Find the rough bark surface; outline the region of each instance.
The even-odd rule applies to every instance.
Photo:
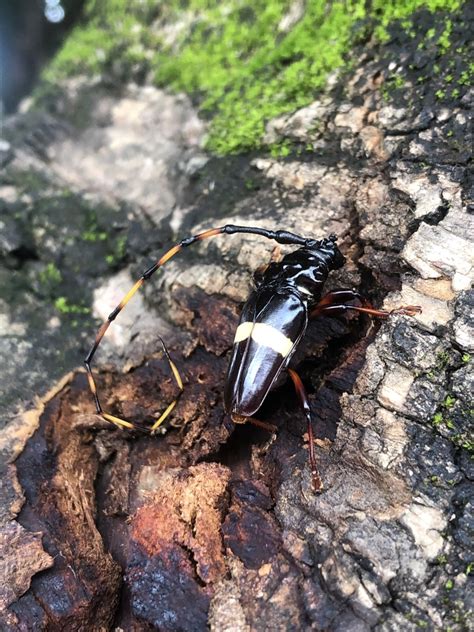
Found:
[[[324,97],[304,109],[268,124],[268,142],[283,138],[312,145],[312,151],[283,160],[262,157],[209,160],[200,147],[204,128],[187,101],[150,88],[130,87],[116,95],[88,81],[70,82],[50,112],[32,111],[10,120],[6,132],[11,146],[2,146],[1,196],[3,201],[0,274],[5,281],[2,308],[2,406],[9,419],[0,444],[4,458],[0,542],[6,587],[0,593],[2,625],[7,629],[83,630],[87,629],[174,630],[366,630],[469,629],[472,561],[472,378],[473,230],[468,172],[471,145],[467,93],[449,108],[439,108],[430,82],[422,101],[393,103],[382,98],[380,89],[388,72],[383,58],[367,53],[356,70],[342,82],[335,79]],[[228,222],[286,229],[318,238],[336,232],[349,263],[330,278],[327,288],[356,287],[379,305],[420,304],[424,312],[414,319],[398,316],[378,326],[359,318],[318,320],[311,325],[298,361],[311,400],[324,493],[313,494],[303,439],[305,423],[289,384],[284,383],[269,396],[259,418],[278,427],[276,439],[251,426],[234,427],[223,411],[222,388],[240,305],[250,289],[252,272],[271,258],[274,244],[252,236],[218,237],[173,260],[124,311],[105,338],[98,355],[100,389],[106,410],[143,422],[157,416],[177,394],[155,334],[164,335],[186,386],[166,433],[156,437],[121,431],[95,417],[84,373],[75,370],[47,392],[57,378],[78,365],[95,333],[85,307],[93,304],[93,317],[103,319],[116,305],[136,277],[172,239]],[[404,41],[403,65],[415,75],[430,62]]]

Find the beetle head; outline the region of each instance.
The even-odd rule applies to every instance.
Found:
[[[306,247],[307,248],[312,251],[323,257],[329,268],[335,270],[341,268],[345,263],[345,258],[340,251],[337,245],[337,236],[333,234],[328,237],[320,240],[308,240]]]

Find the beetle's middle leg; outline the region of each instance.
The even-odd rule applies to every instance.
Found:
[[[422,312],[421,307],[412,305],[401,306],[388,311],[374,308],[369,301],[358,292],[354,290],[336,290],[325,295],[311,312],[310,316],[315,317],[319,315],[338,315],[350,310],[368,314],[373,317],[386,318],[396,314],[402,314],[412,316]],[[352,305],[348,303],[355,300],[359,301],[363,305]]]
[[[314,446],[314,437],[312,423],[311,411],[308,397],[306,391],[299,375],[293,369],[288,369],[288,372],[294,384],[298,396],[307,419],[307,430],[309,446],[309,461],[312,477],[313,487],[316,492],[322,491],[323,485],[317,467]]]

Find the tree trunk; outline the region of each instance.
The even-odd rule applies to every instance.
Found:
[[[469,386],[472,382],[472,215],[467,214],[469,162],[468,96],[453,98],[448,106],[438,106],[436,81],[428,79],[423,101],[388,98],[383,88],[391,85],[389,59],[403,48],[412,83],[427,70],[408,37],[365,52],[357,68],[331,84],[317,102],[267,124],[266,141],[301,147],[284,159],[267,155],[210,159],[201,148],[205,128],[186,99],[151,88],[124,87],[119,96],[89,79],[66,81],[52,108],[20,113],[6,123],[1,181],[5,210],[1,275],[5,278],[3,405],[9,420],[1,440],[4,461],[0,541],[3,548],[2,622],[10,630],[216,630],[366,630],[467,629],[472,462],[469,458]],[[277,426],[276,438],[251,425],[235,426],[224,412],[222,397],[227,362],[241,306],[251,286],[253,272],[270,260],[276,244],[252,235],[219,236],[178,255],[147,283],[110,327],[97,354],[97,379],[105,411],[148,424],[179,394],[156,335],[163,335],[186,386],[163,434],[155,436],[116,428],[97,417],[84,372],[78,368],[94,338],[95,325],[106,317],[140,275],[175,240],[226,223],[253,225],[321,238],[335,232],[348,264],[330,277],[326,288],[356,288],[378,306],[420,305],[424,311],[416,317],[396,316],[380,324],[363,317],[320,318],[311,323],[296,364],[309,393],[324,491],[315,495],[308,466],[304,416],[290,384],[284,381],[269,394],[258,419]]]

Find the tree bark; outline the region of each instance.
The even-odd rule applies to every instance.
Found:
[[[356,69],[333,84],[317,102],[268,124],[266,140],[310,144],[313,149],[284,158],[257,157],[209,158],[200,147],[204,128],[188,101],[151,88],[125,87],[119,96],[88,80],[66,82],[51,111],[33,110],[8,120],[2,186],[6,210],[2,272],[12,289],[3,310],[8,334],[1,343],[6,358],[4,408],[10,420],[0,442],[4,459],[0,540],[6,588],[0,594],[1,617],[6,629],[83,630],[121,629],[132,630],[365,630],[468,629],[472,469],[469,406],[472,378],[472,217],[469,213],[467,99],[454,99],[449,109],[437,107],[435,80],[428,84],[423,102],[386,102],[381,89],[390,73],[386,54],[368,50]],[[348,263],[328,280],[327,289],[355,287],[378,305],[418,304],[424,311],[414,318],[398,315],[381,324],[363,318],[319,319],[311,324],[298,357],[299,371],[309,392],[324,493],[313,493],[304,442],[305,421],[290,383],[283,382],[268,397],[259,418],[278,427],[274,442],[262,428],[234,426],[224,412],[222,398],[227,359],[241,306],[251,286],[252,272],[269,261],[276,244],[251,235],[220,236],[177,256],[137,295],[109,330],[97,355],[101,398],[106,411],[145,423],[157,417],[178,393],[155,334],[163,335],[186,386],[164,434],[153,436],[120,430],[97,417],[80,363],[95,334],[87,306],[99,323],[116,305],[142,271],[177,238],[227,223],[255,225],[321,238],[335,232]],[[405,37],[406,68],[418,58]],[[27,304],[21,279],[38,289]],[[160,172],[143,168],[144,157],[166,167]],[[385,47],[395,54],[401,44],[395,40]],[[127,151],[139,145],[145,155]]]

